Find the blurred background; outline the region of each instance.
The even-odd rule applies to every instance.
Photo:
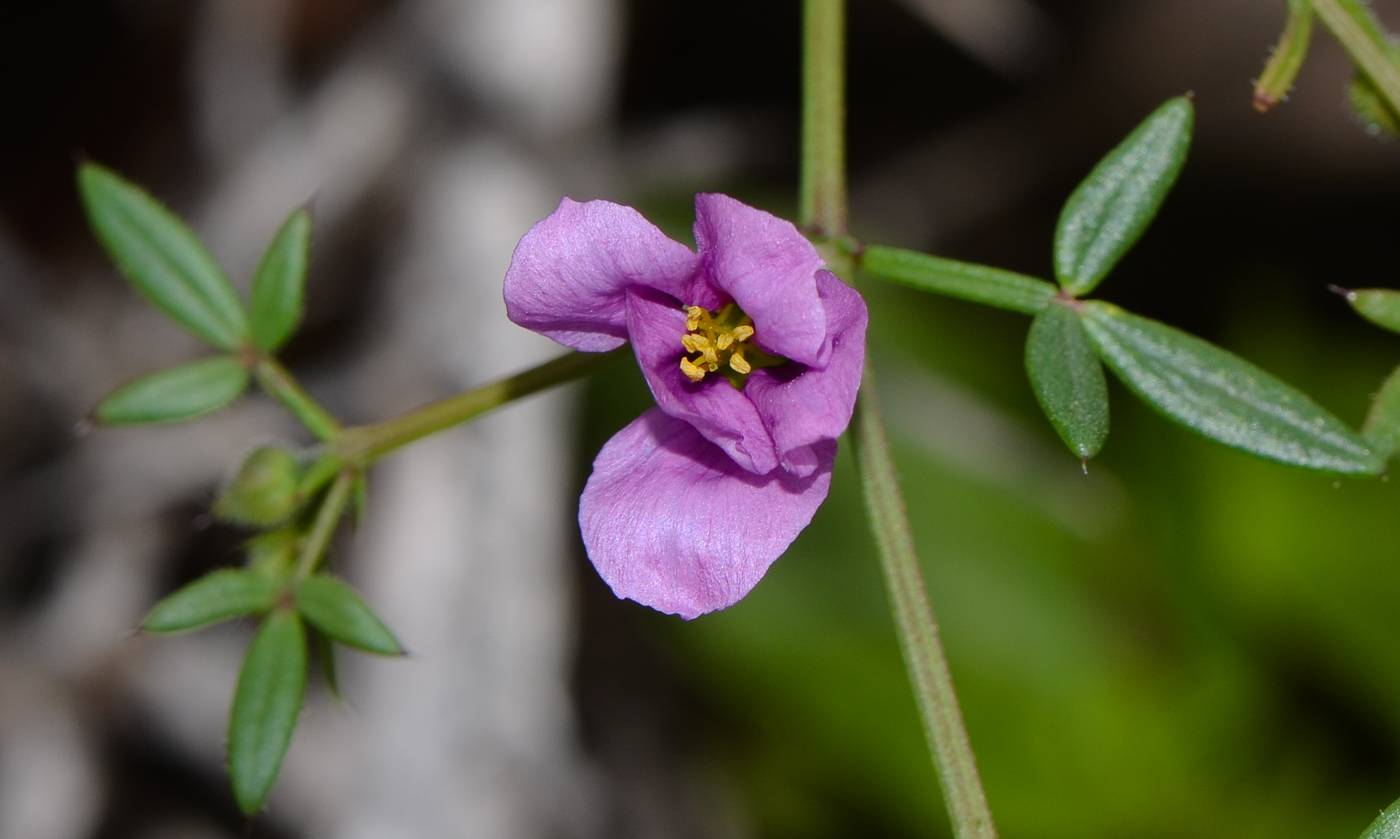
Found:
[[[145,184],[193,223],[239,284],[288,210],[309,200],[317,221],[307,323],[284,357],[317,396],[348,421],[371,421],[543,360],[558,347],[505,321],[499,285],[516,239],[565,195],[630,202],[687,242],[693,192],[717,189],[790,217],[797,178],[798,0],[15,0],[0,5],[0,836],[11,839],[552,837],[666,839],[946,836],[948,829],[901,664],[849,460],[842,453],[830,502],[749,599],[689,624],[613,598],[586,562],[573,521],[577,493],[600,444],[650,403],[630,364],[408,449],[373,473],[369,522],[342,540],[335,561],[414,651],[407,661],[344,656],[345,704],[314,686],[276,792],[251,825],[236,813],[222,765],[224,725],[248,625],[159,640],[131,632],[155,599],[212,568],[238,563],[245,533],[210,521],[206,509],[230,467],[258,442],[310,440],[263,396],[189,426],[74,432],[87,410],[117,384],[203,351],[125,287],[86,229],[73,190],[74,161],[90,156]],[[1006,838],[1354,837],[1400,790],[1400,487],[1292,471],[1204,443],[1114,390],[1113,435],[1086,478],[1039,413],[1021,367],[1026,318],[868,282],[873,346],[914,526],[992,806]],[[1198,111],[1196,142],[1178,189],[1099,296],[1219,342],[1303,389],[1355,425],[1400,352],[1400,340],[1358,320],[1326,286],[1395,286],[1400,147],[1368,136],[1344,108],[1349,62],[1321,27],[1293,97],[1264,117],[1250,109],[1251,85],[1283,23],[1283,0],[851,0],[849,97],[853,224],[861,237],[1047,276],[1057,208],[1092,163],[1163,99],[1193,90]],[[1400,2],[1376,0],[1380,17],[1400,27]]]

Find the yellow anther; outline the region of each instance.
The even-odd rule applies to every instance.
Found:
[[[691,333],[682,336],[682,344],[688,352],[695,353],[703,352],[710,344],[709,339],[704,336]]]
[[[693,381],[698,382],[704,379],[706,371],[698,367],[687,359],[682,358],[680,364],[681,370],[687,377]]]
[[[702,308],[698,306],[689,306],[687,309],[687,317],[686,326],[687,330],[692,332],[698,329],[702,319],[708,320],[708,313]]]
[[[715,373],[725,366],[742,376],[751,372],[752,364],[744,357],[745,343],[755,335],[752,321],[732,302],[713,313],[699,306],[686,306],[686,334],[681,337],[681,342],[689,357],[683,357],[680,363],[681,371],[692,381],[701,382],[707,373]],[[737,387],[742,382],[731,378]]]

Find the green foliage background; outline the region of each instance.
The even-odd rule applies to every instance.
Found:
[[[1156,416],[1113,383],[1113,433],[1087,479],[1036,408],[1020,362],[1020,340],[1030,319],[869,282],[862,289],[872,306],[873,348],[886,392],[932,384],[936,398],[965,399],[1008,424],[1012,467],[950,456],[920,441],[941,433],[956,445],[989,429],[938,427],[946,411],[920,418],[916,395],[891,427],[918,544],[994,812],[1005,837],[1355,837],[1397,793],[1400,728],[1400,577],[1393,548],[1400,534],[1395,488],[1380,480],[1338,480],[1261,461],[1204,441]],[[763,837],[920,836],[947,834],[946,820],[898,651],[849,453],[842,451],[829,502],[751,596],[727,611],[686,623],[630,610],[637,627],[659,634],[665,654],[718,723],[686,732],[693,759],[720,778]],[[1285,297],[1264,320],[1254,310],[1235,313],[1222,343],[1310,393],[1352,424],[1360,424],[1367,392],[1385,375],[1361,322],[1354,342],[1327,340]],[[590,386],[586,455],[650,402],[638,375],[623,365]]]

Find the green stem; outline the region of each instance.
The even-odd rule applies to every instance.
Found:
[[[1386,36],[1368,8],[1358,0],[1310,0],[1318,15],[1349,54],[1356,65],[1371,81],[1395,113],[1400,114],[1400,69],[1390,57]]]
[[[995,839],[996,833],[964,724],[919,566],[879,407],[875,381],[867,362],[852,425],[855,452],[872,527],[893,608],[897,632],[956,839]],[[848,276],[855,260],[847,236],[844,79],[844,0],[804,0],[804,32],[802,162],[798,222],[817,243],[833,272]]]
[[[854,451],[865,495],[866,504],[888,588],[903,655],[917,699],[923,725],[939,778],[956,839],[994,839],[997,835],[959,707],[933,611],[927,595],[883,423],[871,367],[867,362],[852,424]]]
[[[319,441],[328,442],[341,431],[341,424],[304,390],[290,372],[274,358],[259,354],[252,366],[253,373],[264,390],[284,404]]]
[[[352,486],[356,476],[354,472],[347,470],[339,473],[327,493],[318,511],[311,530],[307,536],[298,558],[295,574],[295,580],[304,580],[313,573],[325,553],[349,499]]]
[[[521,373],[427,405],[395,419],[348,429],[339,434],[333,445],[335,451],[344,462],[361,468],[394,450],[423,437],[451,427],[522,397],[555,385],[593,373],[630,351],[627,346],[607,353],[571,353]]]
[[[799,224],[820,238],[843,235],[846,231],[845,130],[845,18],[844,0],[804,0],[803,40],[804,42],[801,165],[799,205]]]

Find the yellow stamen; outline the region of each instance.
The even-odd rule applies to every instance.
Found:
[[[682,336],[681,342],[688,355],[680,361],[681,371],[692,381],[701,382],[707,373],[719,372],[725,365],[742,377],[751,372],[753,366],[744,356],[746,344],[755,334],[751,319],[731,303],[713,313],[699,306],[686,306],[686,334]],[[731,379],[738,387],[742,381]]]
[[[705,371],[693,364],[688,359],[682,358],[680,365],[682,372],[691,380],[697,382],[702,381],[705,375]]]

